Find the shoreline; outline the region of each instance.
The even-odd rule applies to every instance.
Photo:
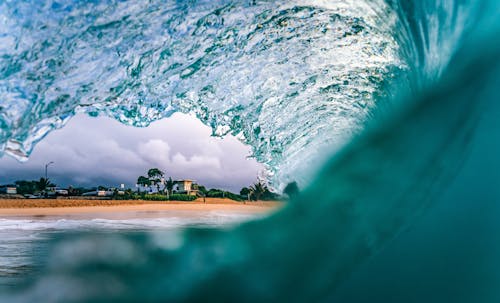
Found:
[[[227,199],[213,198],[206,198],[206,203],[201,199],[190,202],[172,201],[162,202],[154,201],[132,200],[73,200],[51,199],[18,199],[14,200],[0,199],[0,218],[25,217],[33,217],[42,218],[46,216],[73,216],[77,217],[82,216],[87,217],[93,215],[99,215],[111,218],[130,217],[157,217],[161,214],[166,215],[173,213],[184,215],[191,215],[214,211],[224,211],[250,214],[269,213],[280,208],[284,204],[280,202],[261,201],[244,203]]]

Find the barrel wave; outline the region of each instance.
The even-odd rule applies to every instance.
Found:
[[[145,126],[152,121],[180,112],[193,114],[213,129],[214,135],[234,134],[252,147],[254,156],[268,167],[269,179],[277,189],[291,181],[303,181],[312,175],[321,148],[340,146],[372,116],[378,97],[387,95],[386,85],[406,67],[398,53],[399,48],[391,34],[397,16],[383,1],[373,6],[358,1],[310,2],[226,1],[197,1],[193,3],[153,1],[147,5],[118,1],[57,2],[53,1],[4,2],[0,10],[3,15],[0,80],[4,98],[0,116],[2,128],[0,135],[0,151],[24,161],[38,141],[52,129],[60,127],[77,112],[113,117],[126,124]]]
[[[232,301],[245,302],[408,302],[413,301],[498,302],[500,274],[498,231],[500,191],[500,145],[498,89],[500,83],[500,5],[495,1],[317,1],[300,2],[244,1],[198,1],[143,4],[131,1],[76,2],[30,1],[0,2],[1,25],[0,45],[0,142],[3,152],[23,160],[46,133],[62,125],[76,112],[111,116],[125,123],[142,126],[178,111],[191,113],[213,127],[214,135],[235,134],[252,147],[255,157],[269,167],[269,181],[277,188],[295,179],[307,186],[302,194],[273,216],[229,230],[190,230],[163,238],[175,237],[175,247],[147,233],[132,235],[72,235],[56,241],[44,274],[5,299],[15,302],[105,302],[110,301],[181,302]],[[102,247],[97,254],[69,247]]]

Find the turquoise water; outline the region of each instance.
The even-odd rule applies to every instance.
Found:
[[[500,85],[500,6],[497,1],[311,1],[306,3],[255,1],[203,1],[156,3],[147,6],[131,2],[0,2],[3,24],[0,72],[2,100],[0,141],[4,152],[23,160],[36,142],[50,129],[61,126],[75,112],[110,115],[121,121],[139,126],[175,111],[192,112],[214,129],[214,134],[234,133],[253,148],[256,158],[269,166],[269,181],[277,189],[296,177],[305,190],[282,211],[272,217],[245,224],[231,231],[189,230],[178,247],[156,245],[150,234],[117,235],[107,240],[128,248],[119,260],[99,257],[115,251],[107,247],[76,262],[49,262],[40,277],[8,299],[12,301],[96,302],[118,301],[185,302],[227,301],[320,302],[498,302],[499,262],[500,145],[498,89]],[[85,241],[99,244],[99,236],[88,234],[57,240],[54,247]],[[55,260],[70,258],[63,254],[50,256]]]

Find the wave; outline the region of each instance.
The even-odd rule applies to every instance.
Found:
[[[89,231],[102,229],[119,230],[172,229],[176,229],[186,227],[193,227],[197,226],[212,227],[226,226],[230,224],[240,223],[245,220],[253,219],[261,217],[251,214],[247,214],[227,212],[215,212],[202,212],[198,214],[190,214],[187,216],[181,212],[178,217],[169,212],[160,218],[103,219],[101,218],[89,219],[51,219],[49,218],[37,220],[31,219],[0,219],[0,229],[2,232],[9,231],[46,231],[50,230],[57,231],[80,231],[85,230]]]
[[[151,1],[147,6],[120,1],[86,2],[77,3],[56,1],[1,3],[0,12],[5,24],[0,28],[3,46],[0,50],[0,90],[4,96],[0,110],[0,151],[25,161],[35,144],[53,129],[63,126],[75,113],[82,112],[92,115],[107,115],[129,125],[146,126],[152,121],[180,112],[193,114],[213,129],[213,134],[220,136],[231,133],[252,147],[254,156],[269,169],[269,180],[278,188],[300,176],[298,181],[303,182],[311,176],[322,148],[338,148],[369,119],[377,103],[376,95],[388,95],[383,86],[407,67],[398,54],[399,47],[391,34],[397,15],[383,2],[378,0],[377,7],[358,1],[294,1],[256,2],[219,0],[215,1],[198,1],[191,5],[178,2]]]
[[[120,255],[121,260],[103,259],[102,254],[112,255],[114,245],[105,245],[102,253],[86,255],[81,262],[50,263],[41,278],[14,300],[31,301],[44,298],[48,286],[56,301],[243,301],[292,302],[327,301],[361,264],[379,252],[410,226],[422,227],[422,216],[439,206],[447,208],[435,229],[441,229],[455,207],[481,207],[491,211],[499,200],[498,179],[500,147],[497,118],[500,113],[497,94],[500,79],[499,7],[496,1],[440,1],[311,1],[307,3],[254,1],[248,2],[200,1],[143,7],[138,4],[108,1],[107,5],[83,3],[70,8],[48,2],[39,5],[56,15],[53,24],[37,23],[42,18],[35,15],[27,33],[38,33],[34,28],[46,30],[54,40],[34,45],[60,59],[39,68],[35,82],[46,85],[45,95],[31,104],[35,114],[17,124],[2,119],[5,151],[23,157],[42,132],[32,131],[47,117],[54,127],[75,111],[83,110],[93,114],[105,114],[138,126],[175,111],[192,112],[214,127],[214,134],[235,133],[252,146],[256,157],[270,167],[274,184],[278,187],[300,174],[305,180],[315,168],[310,159],[338,150],[321,168],[305,191],[280,212],[266,219],[245,224],[233,231],[189,230],[178,247],[163,248],[153,243],[149,234],[116,235],[107,242],[134,250]],[[496,275],[481,276],[482,286],[464,288],[460,283],[476,263],[460,263],[461,275],[446,276],[468,291],[468,301],[497,302]],[[62,248],[85,238],[88,243],[103,243],[93,234],[56,243],[53,258],[59,261],[69,257]],[[2,84],[4,93],[19,79],[28,79],[21,64],[18,72],[11,72]],[[63,278],[69,289],[86,289],[76,294],[49,286]],[[15,3],[15,13],[3,2],[1,11],[22,17],[23,5]],[[102,80],[84,90],[85,76]],[[496,239],[492,230],[481,229],[483,239]],[[446,248],[452,253],[462,249],[455,246]],[[68,98],[58,99],[66,88]],[[363,283],[352,286],[360,293]],[[499,252],[497,243],[487,248]],[[459,243],[472,243],[472,236]],[[101,284],[103,276],[112,284]],[[2,60],[16,61],[4,54]],[[425,270],[436,271],[428,263]],[[415,288],[418,281],[408,280]],[[11,96],[23,97],[19,91]],[[491,257],[482,262],[495,262]]]

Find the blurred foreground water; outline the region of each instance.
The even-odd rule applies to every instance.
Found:
[[[150,211],[123,213],[117,211],[113,213],[104,213],[100,215],[93,214],[53,215],[47,215],[28,217],[12,217],[0,218],[0,292],[10,291],[39,272],[49,256],[50,241],[56,238],[60,238],[66,234],[75,233],[122,234],[131,234],[141,232],[155,233],[160,237],[164,237],[167,241],[169,237],[175,237],[185,228],[227,228],[251,219],[256,219],[264,215],[254,213],[230,211]]]

